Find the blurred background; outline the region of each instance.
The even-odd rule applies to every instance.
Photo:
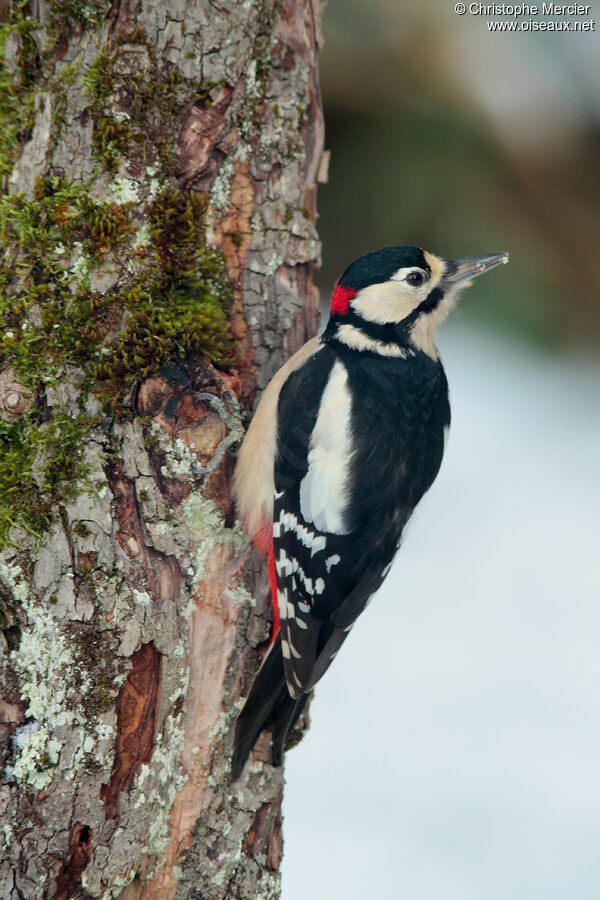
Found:
[[[321,77],[326,119],[326,146],[331,150],[330,181],[318,192],[324,263],[318,280],[326,303],[334,281],[353,258],[379,246],[414,242],[443,257],[510,250],[511,263],[476,281],[438,337],[452,392],[453,423],[448,450],[438,479],[406,530],[404,545],[387,580],[316,691],[310,732],[286,760],[283,899],[328,898],[394,900],[596,900],[600,895],[600,539],[600,140],[600,4],[578,20],[596,20],[594,32],[489,32],[487,20],[516,22],[514,16],[456,15],[453,1],[330,0],[325,11]],[[544,16],[523,15],[524,21],[578,21],[574,16]]]
[[[322,289],[326,293],[350,260],[370,249],[396,243],[419,244],[441,255],[455,256],[510,249],[512,263],[500,290],[489,280],[478,284],[477,297],[466,298],[465,315],[476,316],[504,330],[518,330],[532,340],[560,346],[597,343],[600,333],[600,160],[600,20],[592,33],[488,33],[485,15],[457,15],[450,0],[423,3],[392,0],[330,0],[324,15],[325,48],[321,56],[321,78],[326,120],[326,145],[331,151],[330,182],[319,190],[320,232],[323,243]]]

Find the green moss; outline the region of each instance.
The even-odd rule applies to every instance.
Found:
[[[30,138],[35,119],[36,90],[43,83],[45,89],[51,88],[55,97],[54,120],[60,122],[64,104],[64,92],[72,85],[81,64],[62,65],[55,80],[49,75],[55,61],[51,58],[57,44],[65,39],[74,30],[93,26],[99,23],[108,5],[106,0],[49,0],[49,15],[45,30],[45,50],[41,52],[37,36],[40,26],[29,0],[18,0],[11,5],[9,21],[0,23],[0,178],[4,180],[10,173],[18,154],[19,146]],[[11,76],[4,63],[7,40],[11,35],[16,47],[16,72]]]
[[[21,141],[27,138],[31,131],[35,117],[33,83],[39,67],[39,58],[35,41],[33,35],[38,25],[23,11],[23,5],[16,5],[13,11],[11,23],[0,23],[0,181],[4,182],[11,172],[16,159]],[[4,63],[6,43],[12,31],[18,35],[19,47],[17,77],[13,80]]]
[[[184,290],[173,290],[160,298],[160,306],[156,306],[156,301],[152,295],[142,296],[139,301],[139,308],[130,314],[126,330],[119,335],[114,345],[109,359],[96,367],[95,376],[99,383],[98,394],[106,406],[117,417],[122,408],[123,395],[136,381],[158,372],[159,360],[185,357],[191,352],[201,352],[220,365],[231,364],[233,345],[222,310],[205,303],[204,309],[198,310],[195,298]]]
[[[99,52],[95,59],[90,65],[83,80],[83,83],[94,105],[108,99],[113,90],[114,84],[113,67],[114,69],[114,54],[109,54],[105,52]]]
[[[170,63],[159,63],[143,29],[137,29],[131,34],[119,33],[113,52],[101,52],[90,66],[83,81],[90,101],[90,112],[94,121],[93,144],[97,158],[111,172],[117,172],[119,156],[131,149],[132,144],[140,148],[146,165],[158,160],[166,172],[171,172],[176,154],[177,119],[190,97],[178,89],[186,82],[179,70]],[[140,72],[131,72],[128,64],[122,72],[120,66],[120,48],[124,45],[139,44],[147,51],[139,59]],[[127,114],[127,121],[122,121],[118,114],[119,109]]]
[[[198,353],[224,368],[232,362],[234,346],[228,324],[231,290],[223,257],[206,246],[205,199],[196,193],[167,188],[147,199],[150,178],[169,179],[176,156],[176,123],[184,106],[196,97],[197,85],[188,84],[173,65],[158,62],[143,30],[117,35],[110,52],[101,51],[83,76],[84,59],[61,66],[39,50],[36,33],[39,26],[25,2],[13,7],[11,25],[0,27],[0,59],[10,32],[18,36],[17,74],[12,77],[0,60],[0,176],[9,175],[22,143],[29,138],[34,120],[36,92],[42,84],[54,95],[53,126],[57,134],[64,125],[68,91],[82,80],[88,96],[88,112],[94,122],[93,145],[96,158],[113,174],[127,162],[148,177],[139,182],[124,177],[113,179],[113,202],[100,203],[89,198],[93,181],[72,183],[53,175],[38,179],[32,197],[22,194],[0,195],[0,371],[10,367],[34,400],[27,414],[16,422],[0,422],[0,547],[15,524],[38,536],[46,532],[60,504],[74,497],[83,486],[86,473],[81,450],[96,421],[83,414],[90,392],[101,400],[105,412],[120,419],[134,414],[125,401],[136,381],[158,372],[162,362]],[[105,3],[49,0],[57,24],[49,39],[85,24]],[[92,289],[94,274],[119,268],[122,280],[105,293]],[[70,385],[69,410],[79,395],[79,406],[71,418],[61,386],[66,374]],[[199,91],[208,106],[212,84]],[[143,45],[132,54],[131,44]],[[44,387],[55,384],[52,395]]]
[[[101,51],[90,66],[83,80],[90,100],[90,111],[94,121],[92,141],[96,156],[103,166],[113,173],[117,171],[119,154],[123,154],[128,150],[132,137],[131,129],[128,124],[115,118],[112,107],[111,96],[118,88],[118,79],[114,71],[116,51],[109,53]]]
[[[195,98],[196,102],[201,104],[205,108],[209,108],[214,104],[210,95],[212,90],[218,87],[222,86],[223,82],[209,81],[203,84],[199,84],[195,92]],[[188,52],[187,56],[192,58],[196,55],[192,52]]]
[[[93,390],[113,415],[124,416],[123,399],[134,382],[157,372],[162,362],[200,352],[221,367],[231,363],[234,345],[227,322],[231,292],[222,256],[206,246],[204,234],[205,199],[195,193],[166,189],[151,202],[147,211],[147,243],[138,249],[138,271],[121,287],[105,294],[90,290],[85,275],[79,276],[77,262],[87,255],[89,263],[125,243],[133,233],[129,204],[90,202],[85,183],[69,185],[58,178],[38,180],[32,200],[20,195],[0,196],[0,239],[5,250],[0,270],[0,358],[13,367],[25,386],[35,392],[41,381],[52,381],[68,363],[83,368],[83,390]],[[4,428],[4,448],[11,471],[29,471],[33,462],[32,453],[41,436],[26,420]],[[34,506],[40,511],[22,516],[36,533],[47,523],[46,507],[36,496],[31,504],[23,497],[24,509]],[[13,494],[5,485],[8,498]]]
[[[109,5],[105,0],[48,0],[53,20],[53,30],[58,34],[64,31],[69,31],[78,27],[83,28],[89,28],[99,24]]]
[[[97,555],[96,553],[89,553],[87,554],[79,554],[78,563],[77,577],[87,582],[92,586],[94,582],[93,575],[96,569]]]
[[[0,196],[0,239],[3,249],[0,259],[0,356],[13,365],[26,386],[35,389],[41,378],[51,379],[66,362],[81,364],[106,335],[111,323],[111,311],[118,299],[91,292],[72,264],[87,253],[90,261],[103,257],[108,250],[121,244],[133,230],[127,206],[89,201],[86,185],[82,183],[68,184],[57,178],[38,180],[32,200],[20,195]]]
[[[235,247],[239,249],[242,245],[243,241],[243,237],[242,233],[238,230],[227,230],[223,233],[230,238]]]
[[[32,17],[28,0],[23,1],[15,4],[11,12],[11,18],[9,27],[18,37],[19,48],[18,57],[18,87],[21,92],[31,89],[40,70],[41,63],[39,51],[35,38],[35,33],[39,28],[38,22]]]
[[[76,481],[84,475],[81,443],[95,423],[93,418],[81,416],[72,418],[62,411],[47,422],[42,422],[39,410],[14,423],[0,422],[0,547],[4,542],[11,525],[19,525],[38,537],[48,528],[54,517],[58,503],[72,499],[76,492]]]
[[[148,243],[139,251],[138,272],[125,285],[104,295],[90,290],[85,279],[73,274],[72,257],[87,253],[92,261],[128,240],[133,232],[128,205],[90,202],[85,184],[69,185],[55,178],[38,181],[32,200],[20,195],[0,197],[0,238],[5,251],[0,271],[0,362],[13,367],[22,383],[36,394],[41,383],[57,379],[68,363],[83,369],[82,391],[93,391],[116,418],[129,414],[122,401],[135,381],[157,373],[162,362],[200,352],[222,367],[231,363],[234,344],[227,324],[230,290],[222,256],[206,246],[204,235],[205,200],[197,194],[167,189],[154,199],[147,210]],[[75,496],[78,479],[85,476],[80,447],[95,421],[80,415],[72,420],[60,407],[44,422],[41,406],[36,403],[28,415],[14,423],[0,422],[0,545],[12,524],[19,524],[37,536],[47,529],[59,501]]]
[[[73,532],[80,537],[85,537],[90,536],[91,532],[88,526],[82,521],[77,521],[73,527]]]
[[[83,246],[92,254],[105,254],[109,249],[113,249],[127,240],[134,230],[133,226],[130,220],[128,207],[114,203],[106,203],[104,204],[95,204],[91,208],[88,222],[89,234],[89,242]]]
[[[170,359],[185,357],[191,353],[202,353],[219,366],[229,366],[233,361],[234,342],[231,337],[227,320],[231,291],[222,256],[206,246],[204,231],[205,199],[192,192],[166,189],[148,207],[147,219],[150,242],[144,249],[142,260],[143,271],[121,295],[121,303],[129,313],[126,327],[119,332],[94,371],[97,393],[115,416],[122,410],[123,397],[135,381],[158,372],[161,363]]]
[[[123,30],[118,30],[115,41],[116,45],[131,44],[141,44],[149,47],[150,45],[147,34],[144,28],[138,26],[129,33]]]
[[[118,121],[105,114],[95,121],[92,139],[94,149],[97,157],[107,170],[116,174],[118,167],[118,155],[127,151],[133,134],[127,123]]]
[[[66,362],[89,368],[88,379],[106,399],[108,393],[115,399],[116,381],[125,380],[118,397],[122,397],[133,381],[156,371],[161,362],[193,352],[203,353],[220,366],[230,364],[233,346],[227,323],[230,289],[222,256],[206,246],[204,235],[205,199],[191,192],[165,190],[152,201],[147,212],[149,242],[138,250],[138,272],[123,288],[104,295],[89,290],[85,278],[79,278],[75,256],[87,255],[90,263],[126,242],[133,232],[129,204],[90,202],[85,183],[69,185],[56,178],[39,180],[32,201],[22,195],[0,196],[0,239],[5,250],[0,272],[0,354],[13,366],[28,388],[35,389],[42,375],[46,380]],[[123,308],[128,315],[125,329],[117,330]]]

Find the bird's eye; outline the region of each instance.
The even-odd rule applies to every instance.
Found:
[[[418,287],[423,285],[425,281],[425,276],[423,272],[417,270],[409,273],[406,277],[406,280],[411,286]]]

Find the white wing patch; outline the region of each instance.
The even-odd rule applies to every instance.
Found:
[[[348,531],[344,518],[346,508],[349,476],[349,466],[352,454],[350,421],[351,411],[351,397],[347,384],[347,370],[341,362],[336,361],[333,366],[323,395],[320,409],[311,438],[308,456],[308,471],[300,485],[300,508],[304,520],[313,524],[319,531],[345,535]]]

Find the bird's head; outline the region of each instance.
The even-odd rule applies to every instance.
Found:
[[[468,286],[473,278],[509,260],[507,252],[460,259],[442,259],[415,246],[395,246],[374,251],[357,259],[349,265],[336,284],[331,301],[331,317],[325,334],[358,349],[375,351],[389,355],[400,355],[393,349],[407,343],[435,357],[436,353],[433,337],[436,328],[452,308],[459,291]]]

